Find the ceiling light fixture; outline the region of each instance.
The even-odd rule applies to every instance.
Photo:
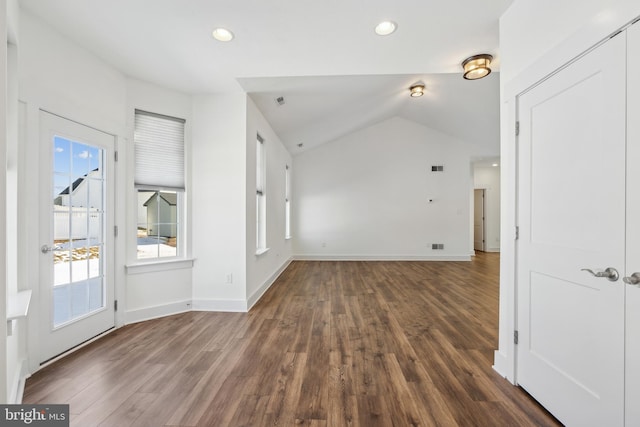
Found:
[[[490,64],[493,59],[492,55],[486,54],[480,54],[469,57],[462,62],[462,66],[464,70],[464,74],[463,75],[464,79],[471,80],[481,79],[481,78],[485,77],[491,73]]]
[[[397,25],[395,22],[391,21],[381,21],[375,28],[375,33],[378,35],[382,36],[386,36],[392,34],[397,29]]]
[[[409,88],[411,97],[419,97],[424,95],[425,84],[415,84]]]
[[[224,28],[217,28],[212,32],[212,36],[217,40],[222,42],[226,42],[230,41],[234,38],[234,34],[231,31]]]

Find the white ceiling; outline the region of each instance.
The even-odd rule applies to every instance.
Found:
[[[188,93],[248,92],[288,149],[295,154],[301,142],[308,149],[384,119],[399,116],[474,143],[498,147],[499,131],[499,82],[497,72],[482,80],[470,82],[462,79],[460,63],[466,57],[482,52],[495,55],[494,72],[499,66],[498,37],[498,18],[514,0],[322,0],[54,0],[20,0],[20,6],[130,76]],[[398,22],[398,31],[387,37],[376,36],[373,27],[384,18]],[[220,25],[229,29],[237,36],[231,43],[221,43],[211,38],[211,31]],[[408,87],[419,80],[428,86],[424,97],[412,99],[408,95]],[[286,104],[279,107],[273,99],[284,95]]]

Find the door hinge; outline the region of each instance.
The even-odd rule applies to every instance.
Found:
[[[116,226],[118,225],[114,226],[114,237],[118,237],[118,226]]]
[[[515,229],[515,240],[519,240],[519,226],[516,226]]]
[[[514,332],[514,344],[518,344],[519,339],[518,332],[516,329]]]
[[[118,309],[118,300],[114,300],[114,311],[117,311]]]
[[[520,130],[520,122],[518,121],[516,121],[515,126],[515,135],[518,136],[519,136]]]
[[[118,151],[114,151],[114,161],[117,162],[118,162]]]

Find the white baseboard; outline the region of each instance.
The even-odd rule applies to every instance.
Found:
[[[294,260],[309,261],[471,261],[471,254],[455,255],[431,255],[427,256],[417,255],[342,255],[320,254],[300,254],[292,256]]]
[[[255,291],[253,293],[248,299],[247,304],[248,309],[251,309],[284,271],[290,264],[293,258],[289,258]]]
[[[189,311],[239,312],[245,312],[256,303],[288,266],[292,261],[291,257],[281,265],[249,298],[248,301],[242,300],[208,299],[202,299],[186,300],[163,305],[143,308],[126,312],[125,317],[125,324],[134,323]]]
[[[10,389],[10,394],[7,404],[21,404],[22,402],[26,380],[30,375],[29,375],[27,359],[23,359],[20,363],[20,367],[14,375]]]
[[[487,247],[486,252],[496,253],[499,253],[500,252],[500,248],[488,248]]]
[[[192,305],[192,311],[203,311],[226,312],[248,312],[247,301],[243,300],[233,300],[211,299],[200,299],[198,300],[193,300]]]
[[[504,354],[497,350],[494,353],[494,360],[493,369],[506,379],[510,381],[513,385],[514,383],[510,370],[509,365],[507,358]]]
[[[147,307],[135,310],[127,311],[125,314],[125,324],[130,324],[153,319],[181,313],[191,311],[192,307],[192,300],[184,300],[177,302],[150,307]]]

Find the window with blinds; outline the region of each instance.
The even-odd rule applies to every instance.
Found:
[[[291,239],[291,175],[290,168],[287,164],[285,167],[285,239]]]
[[[136,236],[137,242],[137,256],[139,260],[177,257],[183,255],[181,231],[183,227],[181,220],[183,209],[183,199],[185,187],[184,148],[184,138],[185,120],[144,111],[136,110],[134,129],[135,173],[134,183],[136,188],[137,224]]]
[[[266,152],[264,139],[259,135],[257,135],[256,146],[256,254],[264,253],[267,249],[266,238]]]
[[[135,114],[134,140],[135,146],[135,187],[151,187],[162,189],[184,190],[184,134],[185,120],[143,111],[136,109]]]

